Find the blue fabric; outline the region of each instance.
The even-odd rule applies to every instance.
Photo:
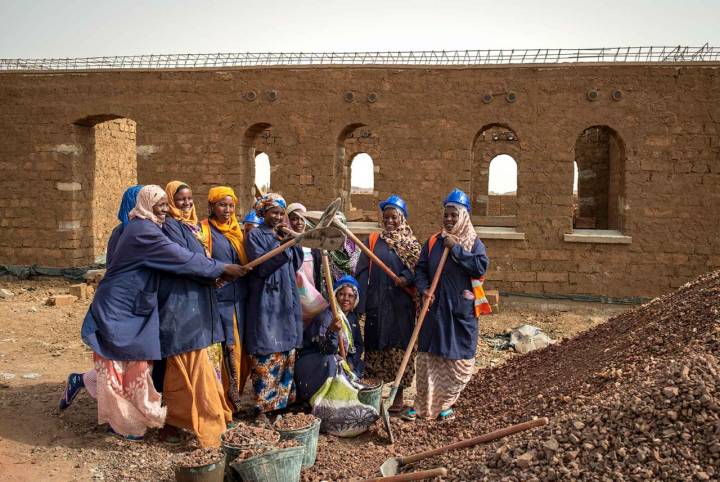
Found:
[[[369,269],[369,259],[364,253],[360,256],[356,271],[356,276],[360,285],[360,303],[358,307],[358,311],[366,314],[365,327],[365,351],[381,351],[392,348],[405,349],[411,337],[415,321],[415,305],[412,297],[394,283],[383,270],[376,265]],[[394,273],[409,280],[412,285],[414,274],[406,267],[398,255],[387,244],[383,239],[378,238],[373,251]]]
[[[327,309],[311,321],[305,329],[303,335],[303,346],[299,352],[295,367],[295,382],[298,400],[307,401],[315,394],[328,378],[337,375],[338,333],[328,329],[333,321],[331,310]],[[356,352],[347,354],[347,360],[356,376],[361,377],[364,371],[364,364],[362,360],[363,346],[362,336],[356,312],[350,312],[347,316],[351,329]]]
[[[179,354],[200,349],[225,340],[225,336],[213,285],[215,279],[176,276],[168,273],[161,273],[158,294],[160,325],[160,340],[162,357],[165,358]],[[188,250],[201,256],[205,256],[204,247],[187,225],[172,218],[167,217],[162,229],[169,239]]]
[[[123,195],[118,213],[118,219],[123,225],[127,225],[129,221],[129,214],[131,210],[135,207],[137,195],[143,186],[141,185],[136,185],[126,189]]]
[[[474,299],[471,278],[479,278],[486,273],[489,263],[484,244],[477,238],[471,252],[465,251],[460,244],[456,244],[451,250],[435,293],[435,300],[431,306],[419,334],[418,348],[419,352],[428,352],[451,360],[468,359],[475,357],[478,332],[478,321],[474,314]],[[443,252],[443,238],[439,237],[435,243],[432,252],[428,254],[428,243],[424,243],[416,270],[415,284],[420,294],[429,288]]]
[[[106,252],[106,262],[105,260],[106,267],[109,267],[113,258],[114,253],[116,249],[118,241],[123,232],[125,225],[121,223],[114,228],[108,240]]]
[[[188,250],[171,241],[155,223],[149,220],[135,219],[128,223],[119,239],[111,262],[83,322],[81,333],[84,342],[94,351],[106,359],[121,361],[157,360],[161,358],[158,294],[160,271],[177,275],[194,276],[214,279],[221,276],[225,265]]]
[[[255,267],[247,277],[249,291],[247,304],[244,342],[249,354],[253,355],[286,352],[301,346],[303,326],[301,305],[296,287],[296,272],[303,265],[303,249],[297,245]],[[251,261],[280,245],[273,229],[265,223],[251,231],[245,240],[246,254]]]
[[[222,324],[226,344],[234,344],[233,319],[234,314],[237,320],[240,339],[244,341],[244,334],[247,294],[248,290],[247,283],[247,276],[243,276],[215,290],[218,306],[220,319]],[[212,258],[228,264],[240,264],[239,257],[230,241],[210,223],[212,240]]]

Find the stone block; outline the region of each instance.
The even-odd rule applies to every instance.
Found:
[[[69,294],[76,297],[81,300],[87,299],[87,291],[88,285],[84,283],[72,285],[69,288]]]
[[[46,304],[49,306],[67,306],[71,305],[76,302],[78,298],[72,295],[54,295],[47,300]]]

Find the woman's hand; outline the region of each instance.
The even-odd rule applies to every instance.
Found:
[[[342,328],[342,320],[338,317],[334,317],[333,321],[329,327],[331,331],[339,332]]]
[[[457,244],[459,243],[459,239],[455,236],[450,234],[448,234],[444,239],[443,243],[445,248],[451,249]]]
[[[426,289],[423,294],[423,300],[424,302],[428,300],[429,298],[429,301],[428,306],[432,305],[435,299],[435,297],[433,293],[431,293],[429,289]]]
[[[234,264],[225,264],[224,274],[229,276],[232,278],[236,278],[244,276],[249,273],[252,268],[247,268],[243,266]]]
[[[214,282],[214,286],[216,289],[220,289],[221,288],[227,284],[227,281],[221,278],[217,278]]]
[[[404,277],[400,276],[397,281],[396,284],[398,287],[404,288],[408,286],[409,286],[410,282]]]

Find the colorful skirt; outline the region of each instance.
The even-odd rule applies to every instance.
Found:
[[[232,412],[226,401],[221,381],[217,377],[214,367],[206,349],[201,349],[174,356],[168,358],[165,375],[163,397],[167,406],[167,424],[194,432],[201,447],[216,447],[220,445],[220,437],[232,420]]]
[[[451,408],[455,403],[474,373],[475,359],[456,360],[448,359],[429,353],[419,352],[416,359],[417,389],[414,406],[419,417],[434,419],[444,410]]]
[[[94,357],[95,369],[97,373],[97,390],[98,424],[108,423],[116,433],[125,436],[143,436],[148,428],[158,428],[164,426],[167,409],[161,405],[161,395],[156,391],[152,381],[151,371],[152,363],[147,361],[115,361],[106,359],[96,353]]]
[[[381,351],[365,351],[365,376],[383,380],[384,383],[392,383],[395,378],[402,361],[404,354],[404,350],[399,348],[391,348]],[[415,365],[415,360],[417,351],[415,347],[411,353],[411,355],[401,380],[400,387],[407,388],[411,386],[416,372]]]
[[[218,379],[222,380],[223,387],[227,403],[234,413],[241,411],[241,397],[247,380],[250,374],[250,359],[240,339],[238,328],[237,319],[234,314],[234,341],[232,344],[222,343],[218,343],[208,347],[208,353]]]
[[[265,355],[250,355],[251,375],[250,375],[255,397],[255,409],[258,414],[284,408],[295,400],[296,393],[294,381],[294,368],[296,357],[296,350],[291,350],[286,352],[273,353]]]

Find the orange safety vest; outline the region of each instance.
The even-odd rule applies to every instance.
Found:
[[[483,287],[485,277],[483,276],[479,278],[471,278],[471,284],[474,297],[474,313],[477,318],[483,315],[488,315],[492,313],[492,309],[486,297]],[[436,233],[429,238],[428,245],[428,259],[435,244],[442,233]]]

